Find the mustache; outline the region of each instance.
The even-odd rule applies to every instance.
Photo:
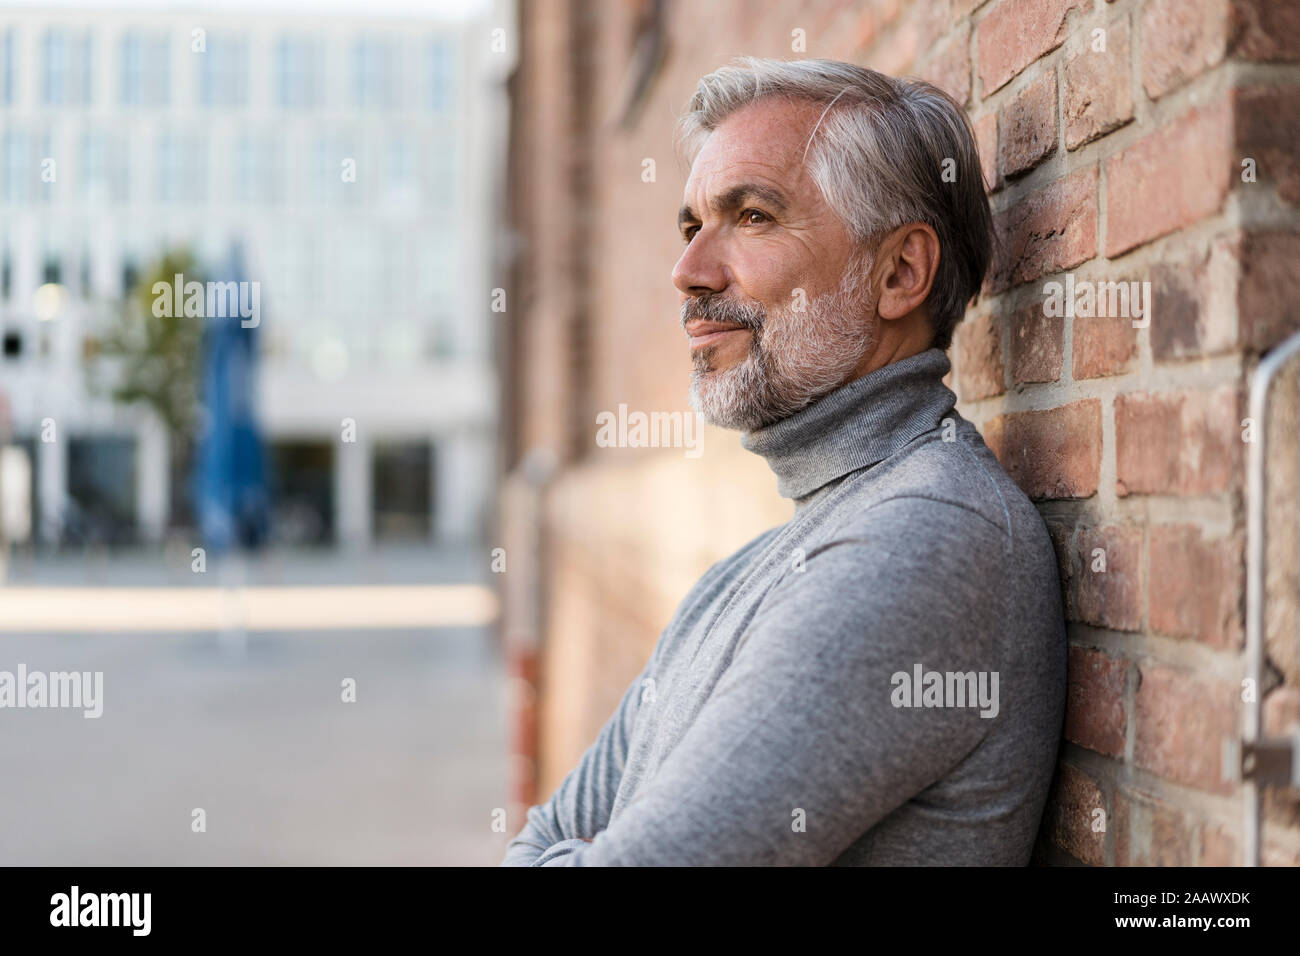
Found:
[[[684,329],[687,322],[697,319],[737,324],[752,330],[760,329],[766,319],[766,309],[759,305],[743,303],[715,293],[708,293],[688,299],[681,305],[681,323]]]

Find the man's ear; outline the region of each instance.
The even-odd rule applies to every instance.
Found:
[[[921,223],[909,223],[899,227],[885,237],[880,243],[875,264],[877,273],[876,287],[880,290],[877,302],[877,313],[881,319],[894,320],[904,318],[923,306],[932,286],[939,262],[940,250],[937,234],[931,226]]]

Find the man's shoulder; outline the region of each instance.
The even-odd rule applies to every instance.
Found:
[[[874,526],[883,521],[928,518],[942,525],[988,525],[1010,544],[1027,535],[1036,537],[1044,530],[1035,506],[1005,471],[972,424],[960,418],[951,430],[940,428],[921,436],[884,462],[847,478],[841,497],[842,519],[839,523],[850,531],[855,526]]]
[[[717,560],[707,568],[691,588],[679,609],[679,614],[701,599],[706,599],[716,591],[726,586],[726,582],[741,569],[749,565],[756,555],[760,554],[769,542],[781,532],[784,526],[776,526],[760,533],[733,552]]]

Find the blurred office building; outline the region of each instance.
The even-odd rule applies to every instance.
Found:
[[[259,286],[254,412],[266,446],[273,505],[273,536],[281,542],[471,541],[481,537],[492,484],[496,404],[492,362],[489,227],[506,114],[504,82],[510,63],[491,49],[487,6],[473,17],[381,16],[359,4],[356,15],[291,13],[272,4],[218,15],[130,9],[0,11],[0,443],[24,447],[31,459],[31,526],[37,543],[156,542],[192,522],[187,473],[177,468],[174,436],[147,403],[122,403],[90,381],[98,340],[130,291],[166,256],[186,251],[208,278],[221,272],[234,245],[242,249],[244,279]]]

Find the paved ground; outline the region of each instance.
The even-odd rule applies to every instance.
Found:
[[[509,837],[491,830],[492,812],[507,799],[504,679],[500,655],[489,628],[251,633],[95,634],[92,622],[82,634],[0,634],[0,669],[103,671],[104,716],[87,720],[76,710],[0,708],[0,863],[81,865],[296,864],[496,864]],[[245,584],[462,583],[482,580],[487,561],[476,554],[416,550],[355,556],[283,555],[243,569]],[[10,563],[12,584],[204,586],[165,555],[139,554],[96,563],[93,557]],[[356,679],[357,703],[342,703],[339,684],[347,677]],[[206,833],[191,832],[193,808],[206,810]]]

